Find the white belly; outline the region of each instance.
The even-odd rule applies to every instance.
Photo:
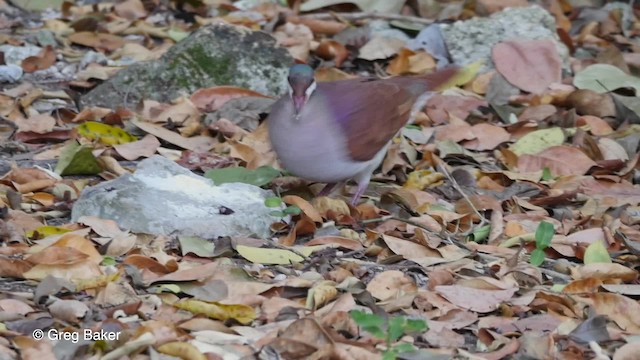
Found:
[[[314,108],[304,107],[301,119],[297,120],[290,115],[288,119],[282,114],[292,114],[284,103],[279,113],[273,112],[268,120],[271,141],[281,163],[289,171],[295,175],[309,180],[321,182],[337,182],[359,177],[362,172],[372,172],[382,160],[386,151],[385,147],[373,160],[364,162],[351,160],[346,145],[346,140],[339,127],[332,119],[321,118],[317,116],[327,116],[327,113],[314,112],[316,116],[311,117]]]

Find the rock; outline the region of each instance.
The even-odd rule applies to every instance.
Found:
[[[104,182],[92,187],[85,188],[72,208],[72,220],[76,221],[83,216],[93,216],[116,221],[120,227],[138,233],[146,233],[160,235],[179,235],[198,236],[210,239],[222,236],[246,236],[255,235],[262,238],[270,237],[269,226],[279,219],[269,214],[275,209],[264,206],[265,199],[274,193],[255,186],[241,183],[228,183],[217,186],[210,180],[194,174],[188,170],[161,156],[157,155],[140,162],[135,174],[126,174],[114,180]]]
[[[4,45],[0,46],[0,52],[4,52],[4,58],[5,64],[21,65],[22,61],[28,57],[38,55],[42,49],[37,46],[29,44],[25,44],[24,46]]]
[[[263,32],[253,31],[243,27],[224,24],[216,24],[201,28],[172,47],[158,60],[137,63],[126,68],[82,97],[81,102],[82,106],[101,106],[111,108],[135,104],[142,99],[150,99],[163,102],[168,102],[182,95],[188,95],[198,89],[220,85],[232,85],[247,88],[271,96],[278,96],[286,91],[286,77],[289,67],[295,62],[285,49],[276,46],[275,39]]]
[[[229,100],[218,110],[207,115],[203,121],[206,126],[210,126],[217,121],[224,118],[229,120],[243,129],[249,131],[253,131],[258,127],[261,116],[268,113],[275,100],[270,98],[256,97],[247,96]]]
[[[18,82],[21,78],[23,74],[23,70],[20,66],[13,64],[7,65],[0,65],[0,83],[14,83]]]
[[[550,39],[554,42],[563,63],[563,68],[568,68],[569,51],[559,38],[556,32],[556,23],[552,15],[538,5],[527,7],[509,8],[485,18],[474,18],[464,21],[459,21],[449,25],[445,24],[441,25],[441,30],[450,55],[455,64],[463,66],[473,63],[479,60],[485,61],[483,72],[493,68],[493,64],[491,60],[491,48],[500,42],[511,39]]]
[[[107,64],[109,59],[102,53],[91,50],[92,51],[87,51],[81,59],[79,68],[81,69],[85,69],[89,64],[96,63],[101,65],[105,65]]]

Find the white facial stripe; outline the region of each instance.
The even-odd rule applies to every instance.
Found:
[[[317,87],[316,81],[314,80],[311,84],[305,91],[305,99],[308,100],[309,98],[316,89]]]

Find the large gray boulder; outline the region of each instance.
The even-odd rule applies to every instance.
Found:
[[[137,170],[132,174],[126,174],[118,178],[84,189],[72,208],[72,220],[77,221],[83,216],[93,216],[116,221],[121,228],[137,233],[145,233],[159,235],[179,235],[198,236],[210,239],[222,236],[248,236],[255,235],[262,238],[270,237],[270,224],[280,219],[269,215],[275,209],[266,207],[264,202],[267,197],[274,196],[272,192],[245,183],[229,183],[215,186],[211,180],[197,175],[168,159],[156,155],[139,163]]]
[[[219,85],[232,85],[250,89],[266,95],[276,96],[285,92],[287,71],[294,61],[286,49],[278,47],[274,38],[263,32],[251,30],[245,27],[223,24],[204,26],[172,47],[158,60],[136,63],[118,72],[114,77],[99,85],[81,98],[81,105],[86,106],[101,106],[111,108],[119,106],[130,106],[143,99],[149,99],[165,102],[170,101],[182,95],[189,95],[198,89]]]

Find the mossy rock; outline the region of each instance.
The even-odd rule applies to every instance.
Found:
[[[172,47],[158,60],[137,63],[120,71],[112,78],[101,84],[82,97],[81,102],[83,106],[99,106],[111,108],[134,105],[141,100],[146,99],[168,102],[182,95],[188,95],[199,89],[219,85],[232,85],[246,88],[271,96],[278,96],[286,91],[286,76],[288,68],[295,62],[286,50],[277,46],[274,38],[263,32],[250,30],[244,27],[224,24],[217,24],[203,27]]]

